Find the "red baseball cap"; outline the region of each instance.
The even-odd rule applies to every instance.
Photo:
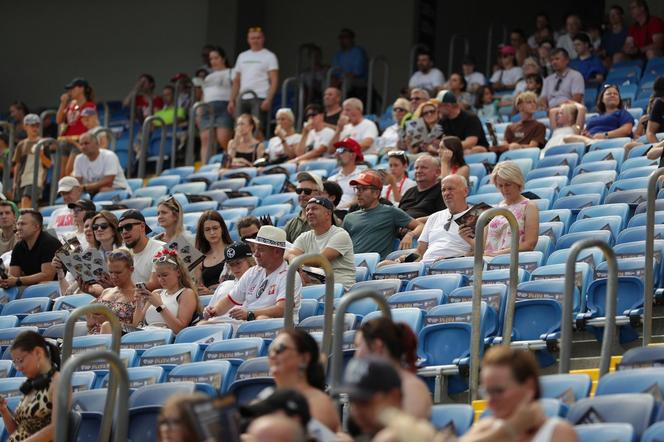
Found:
[[[357,179],[351,180],[349,184],[352,186],[360,185],[367,186],[371,186],[377,189],[382,189],[383,183],[381,178],[374,172],[370,171],[362,172]]]
[[[503,46],[499,49],[499,53],[502,55],[514,55],[517,53],[516,52],[515,48],[509,45],[504,45],[506,46]]]
[[[354,152],[356,155],[356,161],[363,162],[364,158],[360,144],[353,138],[348,137],[344,139],[335,143],[333,147],[340,148],[345,150]]]

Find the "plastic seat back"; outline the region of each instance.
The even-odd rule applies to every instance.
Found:
[[[433,289],[438,289],[442,290],[444,294],[448,295],[457,288],[467,284],[467,279],[465,275],[457,274],[432,274],[430,275],[420,276],[410,280],[406,288],[408,290]]]
[[[442,289],[417,289],[419,290],[414,290],[397,293],[389,298],[388,302],[392,308],[401,308],[412,307],[419,308],[426,311],[438,305],[447,303],[447,296]]]
[[[631,424],[635,431],[636,438],[639,438],[652,421],[653,411],[655,407],[655,402],[653,397],[648,394],[640,393],[638,394],[618,394],[614,395],[598,396],[591,398],[582,399],[571,406],[567,418],[573,424],[581,424],[602,422],[609,423],[626,423]]]

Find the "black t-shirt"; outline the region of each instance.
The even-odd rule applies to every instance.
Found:
[[[653,103],[649,117],[649,120],[659,124],[659,130],[661,131],[664,127],[664,102],[661,98],[657,98]]]
[[[442,119],[439,123],[441,124],[445,136],[458,136],[462,141],[471,136],[476,136],[478,139],[477,145],[484,146],[484,147],[489,146],[480,120],[476,115],[461,109],[459,116],[453,119]]]
[[[29,276],[41,272],[41,264],[51,262],[57,250],[61,247],[61,243],[55,238],[47,233],[42,231],[39,236],[32,249],[28,249],[27,243],[23,239],[16,244],[12,252],[10,266],[17,266],[21,268],[22,276]],[[54,279],[58,278],[54,276]]]
[[[402,196],[399,207],[414,218],[427,217],[434,213],[445,209],[446,207],[443,201],[441,191],[440,182],[436,182],[432,187],[422,192],[418,190],[417,186],[414,186],[405,192]]]
[[[341,109],[340,111],[334,114],[327,116],[329,115],[324,115],[324,122],[329,125],[336,126],[338,121],[341,114]]]

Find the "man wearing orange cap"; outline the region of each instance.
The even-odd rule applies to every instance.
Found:
[[[394,239],[397,239],[395,232],[402,228],[410,229],[404,236],[400,244],[401,249],[411,248],[413,239],[419,236],[423,228],[423,224],[397,207],[381,204],[379,200],[383,184],[379,175],[373,171],[365,171],[357,178],[350,181],[350,185],[354,187],[360,209],[349,214],[344,219],[343,226],[349,233],[353,243],[354,253],[378,252],[383,260],[393,249]]]
[[[335,154],[341,167],[340,171],[335,175],[332,176],[327,180],[337,182],[344,192],[341,199],[337,205],[337,209],[344,210],[348,210],[355,202],[355,193],[351,181],[359,177],[361,171],[357,169],[356,162],[363,162],[364,158],[360,144],[355,139],[349,137],[333,144],[336,149]]]

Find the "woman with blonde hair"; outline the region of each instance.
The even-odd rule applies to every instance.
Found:
[[[443,134],[442,126],[438,123],[439,119],[438,109],[439,101],[434,99],[430,99],[419,106],[413,115],[413,119],[406,123],[405,128],[404,144],[406,149],[411,153],[428,152],[435,156],[438,152],[438,144]]]
[[[157,208],[157,223],[165,230],[157,235],[153,238],[168,244],[180,236],[184,236],[189,242],[193,242],[193,237],[190,233],[186,231],[183,220],[183,209],[181,205],[175,197],[172,196],[159,202]]]
[[[268,144],[267,151],[270,163],[281,163],[287,160],[297,157],[295,150],[300,141],[302,136],[295,131],[295,116],[290,108],[280,108],[276,113],[276,125],[274,133],[275,136],[270,139]]]
[[[249,114],[242,114],[237,118],[235,126],[235,136],[229,143],[228,147],[229,165],[231,168],[240,167],[251,167],[256,160],[264,157],[264,147],[261,141],[260,123],[256,118]]]
[[[392,113],[394,124],[386,128],[378,139],[378,145],[379,149],[389,149],[396,148],[402,139],[403,135],[403,125],[410,114],[411,110],[411,102],[405,98],[401,97],[393,102]]]

